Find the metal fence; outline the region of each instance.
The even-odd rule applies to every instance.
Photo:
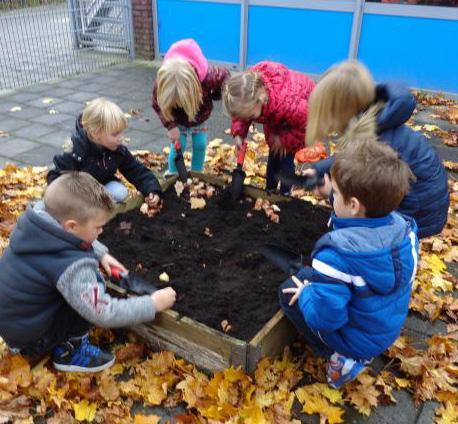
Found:
[[[86,72],[128,61],[134,54],[131,0],[71,0],[67,2],[60,0],[0,0],[0,91],[20,87]]]

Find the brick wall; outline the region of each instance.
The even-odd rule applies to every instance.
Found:
[[[137,59],[145,59],[150,60],[154,58],[153,38],[152,17],[152,0],[132,0],[133,25],[135,48],[135,55]]]

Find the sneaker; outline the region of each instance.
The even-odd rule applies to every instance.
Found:
[[[366,367],[364,363],[346,357],[335,352],[331,357],[328,364],[327,371],[327,380],[329,385],[334,388],[337,389],[341,387],[344,384],[355,379],[358,375],[366,369]]]
[[[67,372],[99,372],[112,366],[115,360],[114,355],[110,352],[104,351],[90,343],[87,335],[82,337],[69,339],[68,341],[57,346],[53,350],[53,365],[57,370]]]

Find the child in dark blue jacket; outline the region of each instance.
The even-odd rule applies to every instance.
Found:
[[[341,149],[346,143],[352,143],[357,139],[377,137],[378,141],[392,147],[409,166],[416,179],[397,208],[398,212],[413,217],[418,227],[418,238],[428,237],[441,232],[447,221],[449,202],[449,196],[446,171],[433,145],[420,133],[414,131],[405,124],[411,116],[416,106],[415,98],[406,86],[396,83],[375,84],[368,70],[359,62],[344,62],[328,70],[316,86],[310,97],[307,130],[307,145],[326,139],[330,133],[339,137],[337,145]],[[315,164],[307,173],[322,175],[329,172],[334,159],[332,157]],[[331,188],[328,184],[317,188],[317,194],[326,197],[330,195]]]
[[[117,170],[142,193],[151,208],[160,207],[161,186],[153,173],[136,159],[122,142],[122,133],[127,126],[127,120],[122,111],[116,104],[103,98],[98,98],[88,103],[82,114],[77,118],[75,131],[69,141],[64,147],[64,153],[54,157],[54,169],[49,171],[47,178],[49,184],[66,171],[83,171],[88,173],[105,186],[115,202],[122,202],[128,197],[128,189],[115,177]]]
[[[302,268],[297,275],[285,281],[279,290],[280,304],[286,315],[304,336],[317,355],[329,358],[327,373],[328,383],[336,388],[356,377],[374,357],[386,350],[398,337],[407,315],[412,285],[415,276],[418,258],[417,227],[413,219],[394,212],[409,189],[410,181],[414,178],[407,164],[401,160],[393,149],[373,139],[354,143],[337,154],[331,170],[334,213],[330,221],[331,231],[319,239],[312,254],[312,266]]]

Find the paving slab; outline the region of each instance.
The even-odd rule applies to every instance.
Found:
[[[59,130],[56,129],[52,132],[44,135],[37,138],[35,141],[41,145],[48,145],[58,149],[62,152],[62,146],[65,140],[71,136],[71,131]]]
[[[21,158],[21,154],[38,146],[32,141],[27,140],[14,137],[8,137],[6,141],[0,142],[0,157],[4,157],[18,160],[23,162]]]

